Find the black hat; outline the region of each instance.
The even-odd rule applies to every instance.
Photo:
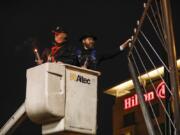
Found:
[[[62,33],[66,33],[68,32],[64,31],[62,27],[58,26],[56,26],[52,31],[53,34]]]
[[[97,37],[91,34],[87,34],[83,35],[81,38],[80,36],[80,40],[79,38],[80,42],[82,42],[82,40],[88,38],[89,37],[95,39],[93,40],[97,40]]]

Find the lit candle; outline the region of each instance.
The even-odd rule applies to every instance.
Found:
[[[37,60],[40,61],[41,59],[39,55],[38,50],[36,47],[34,50],[35,55]]]

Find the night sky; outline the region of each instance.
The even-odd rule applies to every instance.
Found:
[[[98,37],[97,44],[97,51],[110,50],[117,47],[131,36],[133,32],[133,29],[136,25],[136,21],[141,17],[143,9],[142,3],[147,1],[139,0],[96,0],[87,1],[83,0],[76,0],[72,1],[68,0],[35,1],[37,2],[17,0],[10,2],[5,2],[0,4],[0,13],[1,57],[1,86],[0,103],[1,107],[0,112],[0,125],[1,127],[25,100],[26,84],[26,69],[35,66],[34,59],[34,55],[32,51],[32,46],[29,41],[32,38],[37,39],[40,52],[46,47],[50,47],[52,38],[51,31],[55,26],[61,26],[69,35],[69,43],[74,46],[79,45],[79,39],[83,34],[90,33]],[[100,65],[99,70],[102,74],[99,80],[99,88],[101,92],[130,78],[127,63],[126,53],[123,53],[112,59],[105,61]],[[180,16],[177,16],[180,12],[178,0],[172,0],[172,9],[174,22],[174,26],[178,58],[180,58],[180,48],[178,44],[180,44],[180,31],[179,27],[180,21]],[[36,125],[28,120],[16,130],[15,135],[20,135],[24,134],[29,135],[39,135],[41,131],[40,126]],[[108,102],[110,98],[106,97],[104,98],[106,106],[101,108],[104,112],[103,118],[105,123],[102,127],[102,131],[106,131],[107,135],[111,134],[111,123],[111,111],[107,106],[113,104]],[[102,135],[106,134],[102,132]]]

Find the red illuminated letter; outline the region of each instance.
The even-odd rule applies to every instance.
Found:
[[[124,100],[124,109],[128,109],[132,107],[131,100],[131,98],[128,98]]]

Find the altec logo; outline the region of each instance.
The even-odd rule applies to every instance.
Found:
[[[83,83],[87,84],[91,84],[91,83],[90,79],[87,78],[81,75],[77,75],[76,73],[70,73],[70,80],[71,80]]]
[[[151,91],[147,93],[143,95],[145,96],[144,97],[145,101],[151,101],[155,99],[155,95],[159,98],[164,99],[165,97],[165,84],[166,83],[162,82],[157,86],[156,91],[157,92]],[[138,97],[137,94],[134,95],[125,99],[124,100],[124,109],[126,110],[134,107],[138,105],[139,105]]]

